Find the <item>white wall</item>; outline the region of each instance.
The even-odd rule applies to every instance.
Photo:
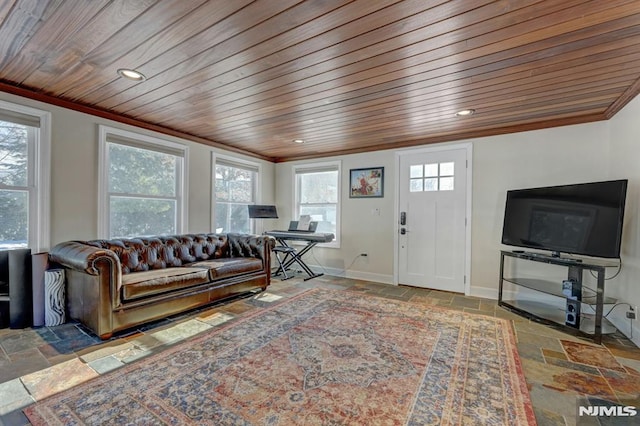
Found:
[[[0,100],[28,106],[51,112],[52,116],[51,167],[51,246],[63,241],[78,239],[97,239],[98,138],[98,125],[101,124],[144,134],[187,145],[189,149],[189,171],[188,222],[186,232],[207,232],[212,230],[211,224],[212,178],[211,172],[212,152],[259,163],[262,169],[261,187],[262,203],[272,203],[275,195],[274,178],[274,164],[229,152],[186,140],[149,131],[67,109],[0,92]]]
[[[473,168],[472,245],[471,293],[480,296],[497,298],[499,274],[499,254],[505,203],[507,190],[533,187],[580,183],[607,179],[609,148],[606,122],[592,123],[483,138],[473,140],[474,151]]]
[[[499,272],[499,251],[506,246],[500,244],[506,191],[510,189],[566,184],[625,178],[629,180],[622,247],[623,268],[619,276],[606,281],[606,294],[624,303],[640,307],[640,97],[637,97],[611,120],[606,121],[461,141],[473,143],[472,233],[470,294],[497,299]],[[333,273],[387,283],[393,283],[393,238],[397,228],[394,219],[395,176],[394,151],[375,152],[328,158],[322,160],[342,159],[342,219],[343,243],[340,249],[315,249],[315,259],[311,258],[310,263],[322,265]],[[385,166],[385,198],[372,200],[348,199],[348,169],[372,166]],[[292,165],[299,162],[276,164],[276,202],[281,212],[293,212]],[[629,321],[625,316],[628,306],[620,305],[608,318],[627,336],[631,335]],[[634,323],[634,340],[640,347],[640,319]],[[369,211],[375,207],[380,208],[381,216],[372,216]],[[363,251],[370,253],[368,259],[358,258],[358,254]],[[586,275],[585,283],[595,286],[595,280]],[[611,277],[616,270],[609,270],[606,277]]]
[[[500,242],[505,198],[508,189],[575,183],[606,179],[608,174],[608,136],[606,122],[595,123],[490,137],[457,142],[473,143],[472,234],[471,263],[471,294],[486,297],[497,298]],[[394,217],[396,187],[395,176],[395,151],[378,151],[378,152],[323,158],[322,161],[342,159],[342,223],[343,243],[340,249],[314,248],[315,259],[311,258],[309,263],[322,265],[332,273],[340,273],[350,277],[368,279],[389,283],[393,283],[394,234],[397,230]],[[381,199],[348,199],[348,169],[375,166],[385,166],[385,196]],[[278,225],[285,226],[293,211],[292,166],[303,162],[276,164],[276,202],[283,221]],[[380,216],[371,215],[372,208],[380,208]],[[358,258],[358,254],[364,251],[369,253],[368,258]],[[343,270],[350,265],[349,271]]]
[[[611,151],[609,165],[609,174],[611,179],[625,178],[629,179],[626,204],[622,250],[622,261],[623,265],[620,275],[606,284],[606,293],[635,306],[640,306],[640,218],[639,214],[640,202],[640,95],[626,106],[607,123],[609,127]],[[630,336],[630,322],[625,316],[628,307],[623,305],[614,311],[614,319],[617,329]],[[640,347],[640,312],[636,311],[636,319],[633,323],[634,341]]]
[[[286,229],[289,220],[293,220],[294,202],[294,181],[293,166],[299,164],[341,160],[341,248],[324,248],[317,245],[314,249],[308,263],[312,265],[318,265],[317,269],[335,275],[346,276],[380,282],[391,283],[393,279],[393,241],[395,229],[394,220],[394,176],[395,172],[394,155],[392,151],[379,151],[370,153],[325,158],[318,160],[281,163],[276,164],[276,204],[280,219],[273,224],[273,228]],[[384,197],[371,199],[349,198],[349,169],[384,166]],[[373,209],[379,209],[380,215],[372,215]],[[360,257],[359,253],[367,253],[368,257]]]

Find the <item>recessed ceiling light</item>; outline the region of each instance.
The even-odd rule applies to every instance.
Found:
[[[458,111],[456,114],[456,116],[469,116],[474,114],[476,110],[472,109],[466,109],[464,110]]]
[[[134,81],[142,81],[146,80],[146,77],[141,73],[137,71],[130,69],[118,69],[117,72],[120,76]]]
[[[299,144],[303,144],[305,141],[301,139],[294,139],[293,142]]]

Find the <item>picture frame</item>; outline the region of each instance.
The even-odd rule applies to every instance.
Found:
[[[384,197],[384,167],[371,167],[367,168],[350,169],[349,190],[349,198],[380,198]]]

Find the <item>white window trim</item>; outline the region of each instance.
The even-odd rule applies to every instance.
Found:
[[[189,148],[185,145],[158,138],[103,125],[99,125],[99,151],[98,174],[98,238],[109,238],[108,171],[108,135],[120,136],[129,140],[141,142],[138,148],[151,149],[155,146],[160,149],[167,148],[180,152],[182,156],[182,165],[177,188],[178,192],[177,196],[178,202],[177,234],[184,233],[188,228],[188,194],[189,168],[188,164]]]
[[[29,238],[28,247],[35,253],[47,251],[50,246],[50,191],[51,169],[51,113],[46,111],[0,100],[0,108],[31,116],[38,117],[40,121],[39,131],[33,149],[33,159],[30,151],[28,159],[28,166],[33,175],[33,181],[28,184],[35,186],[35,197],[30,197],[29,212],[35,212],[35,217],[29,217]]]
[[[336,224],[336,228],[335,239],[331,242],[318,244],[317,247],[334,248],[340,248],[341,244],[341,217],[342,195],[342,163],[340,160],[332,161],[314,163],[304,163],[292,166],[293,192],[292,220],[297,220],[299,196],[297,173],[307,171],[305,170],[312,171],[313,169],[332,168],[337,169],[338,173],[337,184]]]
[[[218,159],[230,163],[234,163],[240,166],[245,166],[257,169],[255,185],[255,204],[262,204],[262,183],[263,167],[260,163],[221,154],[212,151],[211,156],[211,176],[210,180],[211,184],[211,189],[210,224],[210,228],[211,232],[215,232],[216,191],[215,188],[215,171]],[[254,232],[257,234],[261,234],[264,230],[264,226],[263,221],[255,221],[254,218]]]

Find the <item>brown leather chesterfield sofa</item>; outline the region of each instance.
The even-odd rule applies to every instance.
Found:
[[[257,289],[265,290],[270,283],[270,254],[275,240],[267,236],[232,234],[188,234],[184,235],[88,241],[71,241],[58,244],[49,253],[50,261],[65,268],[67,287],[67,305],[70,317],[78,320],[89,328],[102,339],[108,339],[117,331]]]

